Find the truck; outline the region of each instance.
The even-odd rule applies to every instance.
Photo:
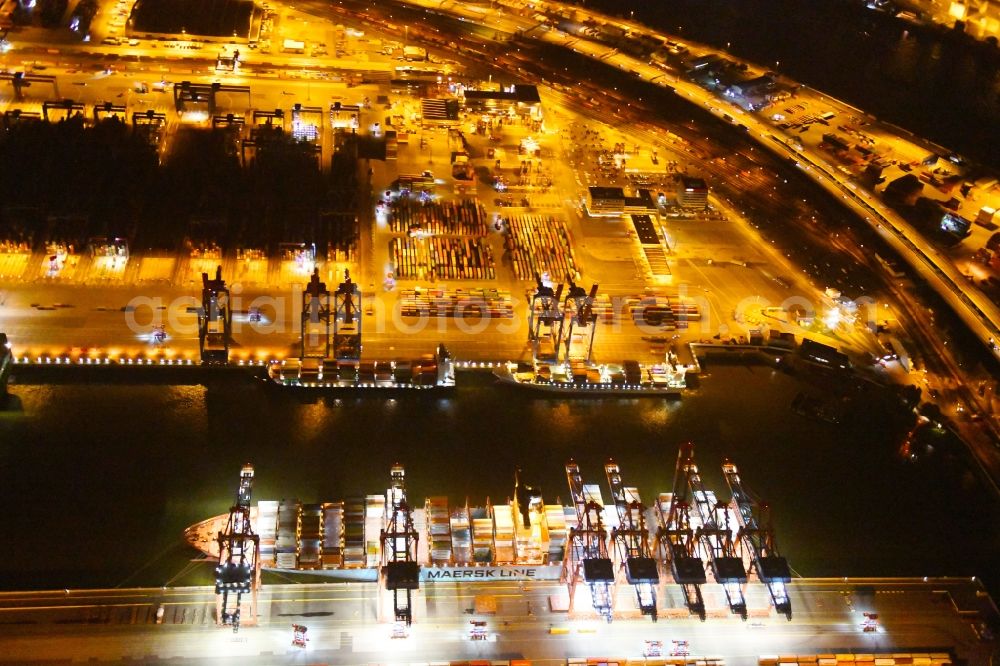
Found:
[[[469,158],[468,146],[463,134],[459,131],[454,129],[449,129],[449,147],[451,155],[452,172],[453,178],[460,180],[472,180],[474,177],[474,170]]]
[[[404,46],[403,51],[403,56],[406,61],[420,61],[427,60],[427,52],[424,48],[416,46]]]
[[[282,50],[286,53],[292,53],[303,54],[305,51],[305,42],[298,40],[286,39],[283,41]]]

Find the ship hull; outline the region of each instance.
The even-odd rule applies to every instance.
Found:
[[[384,382],[325,382],[321,381],[313,382],[297,380],[283,380],[269,377],[260,378],[266,386],[275,390],[305,395],[330,395],[340,397],[375,395],[393,396],[402,395],[447,395],[455,390],[455,384],[447,385],[438,384],[428,385],[422,385],[406,383]]]
[[[493,372],[501,384],[521,389],[555,396],[580,398],[595,397],[640,397],[679,398],[684,389],[676,387],[658,386],[645,384],[633,385],[627,385],[608,383],[559,383],[519,380],[505,367]]]

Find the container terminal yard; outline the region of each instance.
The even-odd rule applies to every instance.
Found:
[[[1000,188],[945,150],[879,125],[859,111],[764,69],[632,23],[556,2],[418,0],[249,6],[249,31],[215,43],[142,25],[149,4],[103,0],[86,41],[49,41],[37,26],[0,35],[0,108],[5,136],[52,126],[122,132],[153,169],[205,182],[189,200],[171,190],[133,219],[124,211],[143,172],[126,158],[107,175],[116,201],[100,212],[42,214],[12,199],[0,205],[0,390],[49,381],[100,382],[129,372],[140,381],[198,383],[214,372],[246,372],[272,392],[392,398],[400,394],[452,395],[470,368],[495,373],[498,388],[570,397],[675,397],[697,390],[713,360],[761,363],[838,386],[847,378],[919,389],[968,441],[985,479],[1000,469],[990,371],[955,362],[937,327],[949,307],[984,358],[1000,357],[993,224]],[[269,471],[247,464],[230,480],[236,498],[184,532],[193,568],[214,566],[215,586],[0,592],[0,663],[351,664],[829,664],[993,664],[1000,616],[978,578],[807,578],[783,556],[767,503],[752,493],[733,460],[696,461],[693,444],[678,450],[672,487],[639,490],[613,459],[600,470],[565,462],[565,489],[537,488],[518,471],[508,498],[413,497],[403,465],[390,468],[385,492],[336,498],[258,499],[253,485]],[[908,175],[940,214],[929,232],[887,204]],[[844,408],[836,400],[798,394],[794,412],[836,425]],[[853,227],[814,202],[817,190],[857,216]],[[707,488],[701,472],[711,465],[725,485]],[[681,104],[669,124],[650,109]],[[265,181],[238,181],[237,173],[265,174]],[[268,199],[292,181],[292,197]]]

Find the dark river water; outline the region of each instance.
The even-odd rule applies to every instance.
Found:
[[[863,409],[840,426],[807,419],[788,409],[803,381],[765,367],[722,366],[711,368],[698,392],[681,400],[551,400],[493,385],[489,377],[470,377],[452,397],[302,401],[239,377],[186,386],[106,384],[11,385],[12,399],[0,416],[0,502],[6,549],[0,561],[0,589],[208,583],[209,568],[188,563],[195,553],[180,541],[184,527],[229,509],[242,463],[254,462],[256,499],[337,500],[349,494],[384,492],[391,463],[404,463],[411,496],[420,506],[427,495],[448,495],[454,501],[505,501],[512,493],[514,467],[523,466],[525,479],[540,485],[547,502],[568,497],[563,465],[573,456],[580,464],[586,481],[606,487],[602,464],[612,455],[647,502],[670,489],[679,442],[693,441],[705,483],[722,498],[729,498],[719,466],[726,455],[739,465],[746,485],[773,506],[779,545],[801,575],[995,575],[988,565],[1000,561],[1000,534],[987,526],[1000,524],[1000,509],[947,442],[935,443],[932,456],[905,462],[898,452],[906,427],[892,399],[874,390]]]
[[[845,0],[677,0],[652,2],[635,0],[587,0],[586,4],[613,14],[626,15],[634,9],[636,19],[687,39],[729,49],[735,54],[768,67],[774,67],[795,79],[848,101],[881,119],[888,120],[980,162],[1000,168],[1000,49],[927,29],[913,27]]]

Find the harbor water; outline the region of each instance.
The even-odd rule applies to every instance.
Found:
[[[991,575],[990,564],[1000,561],[1000,534],[986,526],[1000,523],[1000,505],[982,484],[956,442],[938,435],[904,455],[900,449],[909,425],[896,397],[881,389],[868,389],[862,408],[851,410],[838,425],[792,412],[796,395],[817,385],[767,366],[709,365],[698,389],[682,399],[570,399],[545,397],[497,384],[488,375],[460,375],[461,386],[451,395],[305,399],[242,375],[210,375],[203,385],[136,384],[125,369],[96,383],[12,383],[11,396],[0,416],[0,492],[7,549],[0,563],[0,587],[7,589],[208,583],[210,567],[189,562],[197,553],[182,542],[183,528],[210,516],[229,511],[241,465],[249,460],[256,468],[254,495],[257,499],[339,500],[348,495],[384,492],[393,462],[405,464],[410,497],[421,507],[426,496],[447,495],[452,502],[504,502],[512,494],[515,467],[522,467],[525,481],[541,487],[546,502],[568,499],[564,464],[575,457],[587,482],[600,484],[608,498],[602,463],[612,456],[648,504],[671,487],[679,443],[692,440],[705,482],[721,499],[729,496],[719,467],[726,456],[736,462],[748,487],[773,507],[778,543],[798,574],[810,576],[922,575]]]

